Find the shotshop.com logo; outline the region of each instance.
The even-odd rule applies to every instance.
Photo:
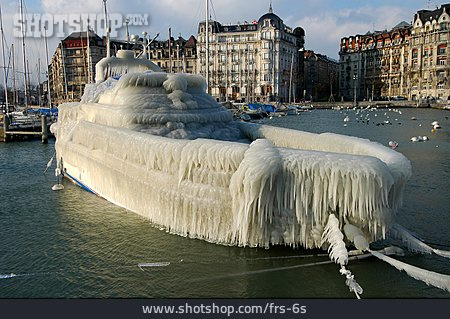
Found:
[[[36,14],[31,13],[23,15],[23,20],[21,14],[14,14],[13,21],[14,26],[13,33],[15,37],[32,37],[36,38],[57,36],[55,37],[64,38],[73,32],[79,32],[86,31],[89,27],[96,30],[96,33],[100,36],[106,36],[105,18],[104,14],[89,13],[69,14]],[[148,14],[130,14],[110,13],[108,16],[108,23],[110,30],[110,35],[112,38],[117,37],[119,29],[127,25],[134,26],[148,26],[149,23]]]

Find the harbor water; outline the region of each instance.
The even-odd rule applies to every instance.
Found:
[[[289,247],[245,248],[222,246],[170,234],[134,213],[114,205],[64,180],[65,190],[55,192],[50,189],[56,182],[52,167],[46,174],[42,174],[54,151],[54,140],[45,146],[36,140],[27,142],[0,144],[0,298],[187,298],[202,297],[271,298],[354,298],[335,264],[312,264],[329,260],[324,251],[295,249]],[[406,187],[403,206],[397,214],[397,222],[436,248],[450,250],[450,201],[449,192],[450,170],[450,112],[431,109],[401,109],[401,113],[384,109],[357,113],[353,110],[315,110],[297,115],[278,117],[264,120],[266,124],[319,133],[332,132],[371,139],[387,146],[391,139],[399,144],[397,150],[405,155],[412,163],[413,175]],[[362,298],[450,298],[449,293],[415,280],[385,263],[373,258],[350,262],[348,267],[364,290]],[[407,253],[397,259],[428,270],[450,275],[450,260],[438,256]],[[428,141],[412,143],[411,136],[428,136]],[[438,120],[443,128],[431,132],[431,122]],[[374,244],[375,249],[394,242],[386,241]],[[138,263],[151,263],[152,267],[138,267]],[[350,122],[343,121],[347,114]]]

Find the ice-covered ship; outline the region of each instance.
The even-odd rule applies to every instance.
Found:
[[[205,81],[201,76],[188,74],[170,74],[158,72],[158,67],[147,60],[133,58],[133,52],[119,51],[118,57],[105,58],[97,66],[96,84],[88,86],[81,102],[60,105],[58,123],[53,129],[57,137],[56,148],[58,162],[63,174],[84,187],[112,202],[137,213],[166,228],[173,233],[227,245],[252,246],[268,246],[272,244],[298,245],[308,248],[321,247],[320,239],[330,214],[335,214],[341,223],[348,222],[360,228],[369,242],[383,238],[392,225],[397,208],[401,205],[403,188],[411,172],[410,163],[403,155],[379,144],[358,138],[328,133],[318,134],[234,121],[230,112],[205,93]],[[118,81],[113,78],[122,75]]]
[[[339,265],[349,287],[358,297],[362,290],[346,266],[349,259],[346,247],[351,244],[359,251],[366,251],[414,277],[434,286],[450,291],[450,277],[408,265],[371,249],[369,244],[388,235],[400,239],[413,251],[450,257],[450,253],[429,247],[394,222],[397,209],[401,206],[404,186],[411,174],[411,164],[401,153],[365,139],[328,133],[319,134],[236,121],[230,112],[206,94],[206,82],[200,75],[164,73],[149,60],[135,59],[132,51],[119,51],[117,57],[104,58],[96,65],[96,83],[87,86],[81,102],[60,105],[58,122],[51,127],[56,139],[57,171],[86,189],[116,204],[143,216],[172,233],[226,245],[251,246],[287,245],[308,248],[327,248],[331,259]]]

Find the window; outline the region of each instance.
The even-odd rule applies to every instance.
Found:
[[[442,55],[446,54],[446,46],[444,45],[440,45],[438,48],[438,55]]]

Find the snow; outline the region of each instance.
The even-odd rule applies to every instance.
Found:
[[[393,224],[395,212],[401,204],[404,185],[411,173],[410,163],[403,155],[380,144],[357,138],[327,133],[317,134],[233,121],[231,113],[205,93],[206,82],[198,75],[157,73],[145,62],[128,62],[120,64],[110,57],[97,65],[103,73],[98,82],[87,89],[81,103],[60,105],[58,125],[51,126],[57,137],[56,144],[58,167],[109,201],[142,215],[172,233],[227,245],[268,247],[273,244],[318,248],[322,246],[321,237],[331,214],[336,215],[337,225],[342,232],[345,223],[349,223],[362,230],[363,239],[370,242],[384,237]],[[120,72],[126,73],[117,81],[110,78],[103,82],[99,81]]]

